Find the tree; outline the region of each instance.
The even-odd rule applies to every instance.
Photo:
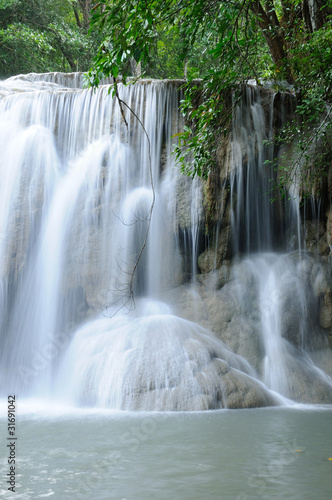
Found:
[[[196,53],[199,60],[203,44],[209,56],[208,63],[200,67],[200,75],[204,81],[197,87],[188,84],[186,98],[182,107],[189,123],[180,138],[180,147],[177,152],[188,174],[206,177],[215,164],[216,130],[228,132],[230,113],[226,105],[227,97],[232,90],[253,77],[259,85],[263,79],[270,79],[279,89],[282,81],[292,85],[299,98],[299,110],[304,122],[310,121],[310,125],[318,130],[327,105],[331,104],[332,92],[332,65],[331,22],[332,0],[198,0],[194,2],[187,0],[131,0],[127,2],[111,1],[93,4],[92,28],[98,29],[103,39],[97,52],[94,65],[89,74],[90,85],[98,85],[101,76],[111,76],[116,79],[120,71],[125,81],[130,72],[127,61],[133,58],[151,73],[158,67],[158,60],[152,61],[159,43],[166,35],[175,41],[177,36],[179,41],[176,52],[179,61],[187,61],[189,74],[194,65],[192,55]],[[183,151],[183,146],[193,159],[189,166]],[[313,109],[316,123],[312,119]]]
[[[0,75],[4,77],[26,72],[68,71],[87,70],[92,62],[92,55],[96,50],[95,39],[87,35],[90,14],[91,2],[70,0],[32,0],[28,2],[24,0],[0,0]]]

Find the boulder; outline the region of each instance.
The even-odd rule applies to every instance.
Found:
[[[287,364],[287,372],[286,374],[288,386],[288,393],[285,395],[295,401],[303,403],[318,404],[332,404],[332,380],[312,363],[309,357],[305,355],[297,358],[292,357]]]
[[[270,393],[266,391],[266,387],[256,380],[249,377],[245,377],[233,370],[226,374],[223,378],[225,399],[227,403],[227,408],[231,409],[234,408],[255,408],[269,406],[274,406],[279,403],[278,399]]]
[[[212,332],[193,323],[169,314],[156,314],[158,307],[155,303],[150,305],[152,316],[138,317],[118,317],[110,321],[105,318],[88,323],[77,332],[63,360],[63,373],[70,382],[67,388],[69,397],[77,398],[80,404],[103,406],[127,410],[186,411],[215,409],[220,408],[246,408],[277,405],[280,401],[262,384],[254,378],[256,373],[246,360],[230,351],[225,344],[215,337]],[[63,382],[59,380],[57,386],[63,391]]]

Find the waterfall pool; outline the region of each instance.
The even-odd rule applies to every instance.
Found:
[[[47,401],[34,402],[21,400],[17,405],[17,456],[16,495],[7,490],[5,480],[8,470],[5,439],[1,445],[1,498],[12,498],[26,500],[51,497],[55,500],[76,499],[127,500],[167,499],[182,500],[220,499],[224,500],[287,499],[327,500],[331,498],[332,484],[332,435],[331,430],[332,406],[297,406],[247,410],[226,410],[206,412],[176,412],[172,413],[99,411],[88,409],[72,409],[47,405]],[[6,435],[7,420],[1,410],[1,437]],[[5,408],[5,400],[0,409]]]

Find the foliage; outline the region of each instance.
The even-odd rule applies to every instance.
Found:
[[[182,102],[182,109],[187,125],[184,126],[184,131],[179,134],[179,143],[175,150],[175,155],[181,166],[182,171],[189,176],[196,175],[206,179],[211,169],[211,163],[214,164],[220,135],[226,136],[228,131],[231,118],[231,109],[230,104],[232,96],[221,87],[219,91],[217,85],[212,80],[211,91],[209,88],[205,89],[201,84],[191,86],[187,90],[185,99]]]
[[[292,63],[293,71],[297,76],[294,87],[297,97],[297,106],[295,112],[295,118],[285,123],[275,140],[276,145],[286,150],[280,159],[278,167],[279,173],[279,189],[285,194],[287,185],[292,184],[297,185],[304,197],[310,195],[313,188],[317,195],[321,188],[321,181],[326,177],[331,160],[332,129],[332,27],[329,20],[321,28],[313,33],[294,48]],[[291,158],[287,152],[292,149]]]
[[[321,120],[326,118],[324,111],[331,100],[332,65],[331,22],[332,4],[330,0],[242,0],[224,1],[198,0],[194,2],[187,0],[132,0],[128,2],[112,1],[94,4],[92,27],[98,30],[103,39],[97,52],[93,69],[88,73],[91,86],[98,85],[101,75],[117,77],[121,72],[125,82],[130,73],[128,62],[131,58],[142,63],[149,76],[176,77],[187,63],[189,79],[201,77],[202,81],[198,88],[189,81],[182,109],[187,121],[184,132],[180,136],[176,154],[187,174],[206,177],[215,164],[216,142],[216,131],[222,133],[228,129],[231,112],[229,105],[229,97],[233,90],[249,79],[255,79],[259,85],[267,77],[279,89],[282,81],[288,82],[299,97],[298,113],[302,116],[301,124],[303,148],[310,145],[310,135],[306,132],[309,126],[313,133],[319,132]]]
[[[17,73],[31,72],[66,71],[87,70],[92,62],[92,56],[96,49],[96,39],[87,36],[87,27],[83,25],[84,13],[80,8],[80,4],[70,0],[35,0],[27,2],[26,0],[0,0],[0,77],[7,77]]]
[[[0,75],[4,77],[23,72],[39,71],[84,71],[90,67],[95,56],[93,67],[88,74],[88,83],[93,86],[98,85],[101,77],[110,76],[116,80],[121,73],[124,83],[131,74],[131,61],[142,62],[144,76],[154,78],[187,78],[188,82],[182,107],[186,120],[186,128],[180,136],[176,154],[186,174],[206,177],[215,164],[217,136],[225,134],[229,128],[233,105],[237,99],[234,90],[252,78],[259,84],[268,78],[279,89],[282,81],[289,82],[298,97],[297,112],[301,121],[289,125],[289,131],[283,135],[285,143],[290,140],[292,127],[299,128],[298,137],[301,148],[311,148],[313,135],[323,139],[330,127],[331,117],[327,110],[332,103],[332,0],[195,0],[141,0],[92,2],[85,0],[0,0]],[[192,80],[201,78],[200,84]],[[91,27],[88,35],[90,17]]]
[[[300,193],[303,201],[314,192],[316,196],[320,196],[324,178],[327,176],[332,157],[332,122],[331,118],[332,110],[328,104],[323,111],[319,112],[321,103],[317,102],[317,108],[311,108],[316,99],[306,99],[305,103],[297,106],[298,114],[295,118],[287,121],[281,129],[271,141],[266,141],[266,145],[276,146],[279,153],[278,157],[265,163],[271,163],[277,174],[277,183],[273,186],[276,200],[280,194],[282,198],[289,198]],[[289,189],[290,185],[297,189]],[[313,109],[312,113],[308,111]]]
[[[54,50],[48,39],[43,33],[32,30],[20,23],[8,25],[7,29],[0,31],[0,35],[3,49],[0,54],[0,62],[1,68],[7,68],[1,72],[6,75],[18,72],[22,73],[30,71],[30,68],[41,68],[42,71],[47,71],[47,59]],[[19,46],[21,51],[25,54],[25,58],[20,59],[14,48]]]

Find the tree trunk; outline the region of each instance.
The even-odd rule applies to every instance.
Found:
[[[90,0],[78,0],[81,12],[82,12],[83,16],[83,20],[82,27],[85,33],[87,33],[90,25],[90,13],[92,5],[92,1]]]
[[[82,25],[80,21],[79,14],[76,8],[74,3],[72,3],[72,5],[76,21],[77,26],[80,28],[82,27]]]
[[[302,2],[306,4],[306,9],[309,15],[312,32],[316,31],[321,28],[324,24],[324,7],[326,7],[326,2],[325,2],[321,0],[304,0],[304,2]]]
[[[257,18],[260,27],[262,31],[270,51],[271,55],[276,66],[277,72],[279,72],[281,78],[285,78],[290,83],[294,83],[294,79],[287,64],[287,54],[285,48],[285,41],[275,12],[273,3],[270,1],[267,2],[267,8],[268,12],[265,11],[260,0],[253,0],[251,3],[251,9]]]
[[[313,27],[311,21],[310,11],[309,9],[308,0],[303,0],[301,5],[302,13],[302,17],[304,21],[308,32],[311,33],[313,32]]]
[[[185,59],[184,72],[184,79],[187,80],[187,75],[188,63],[188,59]]]
[[[70,68],[71,68],[72,72],[75,72],[77,67],[74,60],[73,59],[71,55],[67,53],[67,52],[62,45],[60,45],[60,49],[63,55],[66,59],[69,64]]]

